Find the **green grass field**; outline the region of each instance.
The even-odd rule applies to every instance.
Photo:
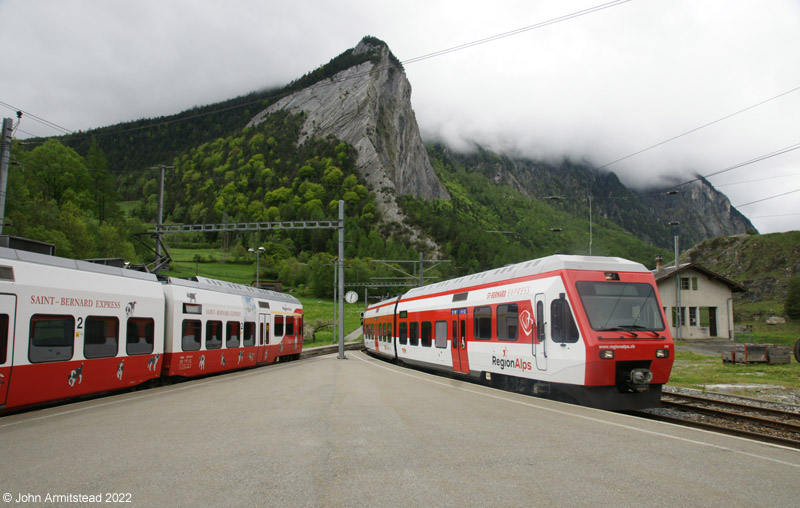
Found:
[[[761,364],[752,364],[742,365],[730,363],[723,363],[720,356],[710,356],[687,352],[678,351],[668,385],[675,386],[703,389],[711,385],[748,384],[781,386],[791,389],[800,389],[800,364],[791,359],[792,363],[775,365]]]

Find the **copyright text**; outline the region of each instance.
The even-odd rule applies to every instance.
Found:
[[[8,503],[14,502],[22,504],[29,503],[45,504],[80,503],[86,504],[99,503],[128,503],[132,502],[132,493],[106,493],[88,494],[76,493],[58,494],[48,493],[44,494],[24,493],[3,493],[3,502]]]

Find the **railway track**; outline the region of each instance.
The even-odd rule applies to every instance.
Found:
[[[746,399],[736,402],[722,399],[675,393],[664,393],[661,400],[662,408],[645,412],[647,418],[729,434],[800,449],[800,408],[790,411],[760,405]]]

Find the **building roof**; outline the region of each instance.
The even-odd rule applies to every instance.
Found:
[[[729,286],[733,292],[748,292],[747,288],[743,285],[714,272],[699,265],[692,263],[687,263],[679,265],[677,273],[693,270],[705,274],[710,279],[715,280],[722,284]],[[662,268],[651,270],[657,283],[672,278],[676,272],[675,266],[660,267]]]

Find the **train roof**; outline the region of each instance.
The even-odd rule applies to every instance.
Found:
[[[410,298],[497,282],[562,270],[614,271],[619,272],[650,272],[645,266],[639,263],[622,258],[614,257],[563,255],[552,255],[470,275],[411,289],[402,298]]]
[[[35,264],[95,273],[124,277],[132,279],[151,281],[156,282],[157,278],[155,274],[84,261],[65,258],[21,250],[0,247],[0,259],[4,259],[20,261]]]
[[[288,294],[235,283],[198,276],[194,280],[169,277],[168,284],[201,289],[205,289],[209,290],[237,295],[246,296],[299,305],[300,301],[295,297]]]

